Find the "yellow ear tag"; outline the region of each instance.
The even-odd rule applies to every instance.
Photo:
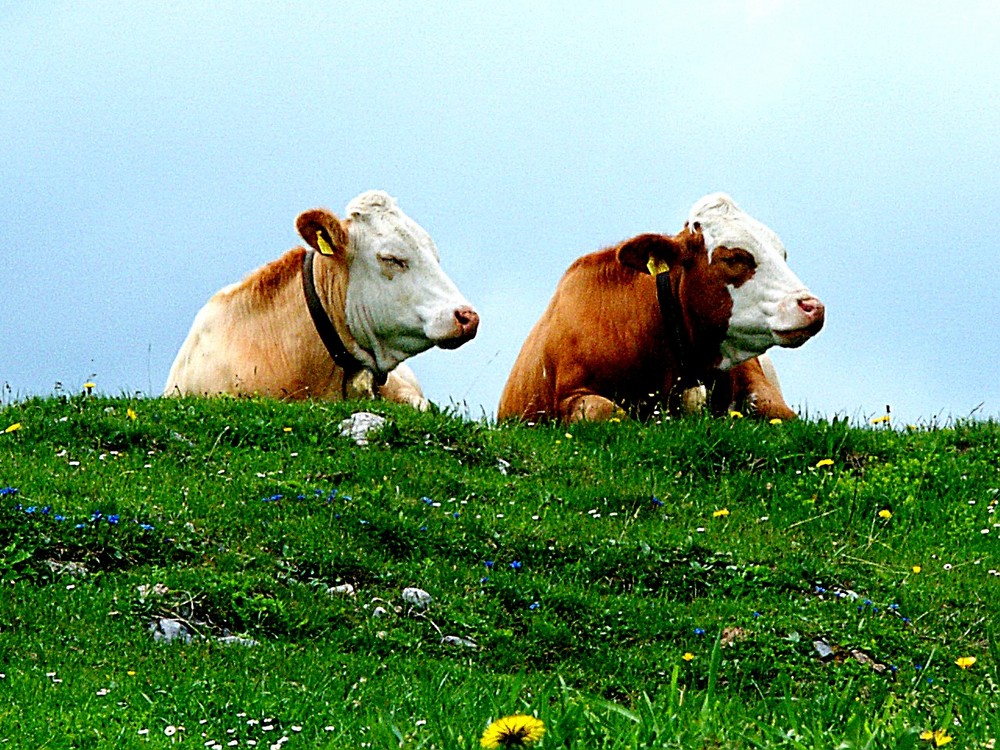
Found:
[[[330,245],[324,238],[322,232],[318,231],[316,234],[316,238],[319,252],[324,255],[331,256],[335,254],[333,249]]]
[[[658,259],[650,255],[647,265],[650,275],[655,276],[661,273],[665,273],[669,271],[669,265],[666,261]]]

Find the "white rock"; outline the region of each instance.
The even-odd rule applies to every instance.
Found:
[[[372,615],[373,618],[380,618],[386,616],[387,612],[384,607],[378,606],[373,610]]]
[[[448,636],[444,636],[441,640],[441,644],[452,645],[458,645],[470,648],[477,649],[478,645],[472,640],[467,638],[450,635]]]
[[[358,446],[364,446],[368,444],[370,435],[380,429],[386,422],[385,417],[369,412],[364,411],[355,413],[340,423],[340,435],[354,440]]]
[[[348,583],[329,587],[326,592],[330,595],[335,595],[354,596],[356,592],[354,586]]]
[[[431,594],[419,588],[413,587],[409,587],[402,590],[402,597],[405,602],[419,609],[426,609],[432,600]]]

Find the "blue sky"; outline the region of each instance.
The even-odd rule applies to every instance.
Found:
[[[350,198],[369,188],[385,189],[434,236],[447,271],[483,316],[478,338],[457,351],[431,350],[409,361],[433,401],[491,415],[522,342],[573,258],[644,231],[678,232],[690,205],[705,193],[722,189],[781,236],[795,271],[827,305],[827,326],[798,350],[772,351],[789,403],[807,414],[868,419],[891,407],[897,423],[1000,414],[996,307],[1000,233],[1000,4],[960,3],[701,2],[599,3],[6,3],[0,13],[0,280],[2,284],[0,381],[13,397],[51,393],[56,382],[73,391],[92,376],[103,393],[158,393],[194,315],[212,293],[296,244],[295,215],[317,205],[341,212]]]

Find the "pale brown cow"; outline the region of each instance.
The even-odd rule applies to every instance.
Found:
[[[787,267],[785,250],[774,232],[739,209],[728,196],[713,193],[694,204],[684,229],[675,236],[652,234],[639,235],[619,245],[580,258],[568,269],[543,315],[529,335],[511,371],[498,407],[498,418],[596,420],[627,414],[646,417],[659,407],[675,413],[689,411],[707,396],[709,408],[718,415],[733,407],[760,417],[788,419],[796,417],[783,399],[775,377],[767,378],[757,357],[773,345],[797,347],[823,327],[825,308]]]
[[[256,394],[295,399],[310,397],[328,399],[373,397],[377,391],[384,398],[427,408],[418,381],[403,360],[432,346],[455,348],[475,337],[479,316],[441,269],[437,250],[427,232],[401,211],[393,198],[379,191],[368,191],[349,203],[344,221],[322,208],[300,214],[297,229],[311,249],[297,247],[236,283],[217,292],[199,312],[169,374],[164,395]]]

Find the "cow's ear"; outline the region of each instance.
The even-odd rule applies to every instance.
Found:
[[[643,234],[635,237],[625,242],[618,248],[617,255],[619,262],[623,265],[641,272],[653,275],[667,271],[671,266],[680,261],[684,250],[684,244],[676,238],[659,234]]]
[[[342,254],[346,253],[348,242],[348,236],[346,228],[336,216],[327,210],[323,209],[313,209],[304,212],[297,217],[296,224],[299,233],[309,246],[324,255]]]

